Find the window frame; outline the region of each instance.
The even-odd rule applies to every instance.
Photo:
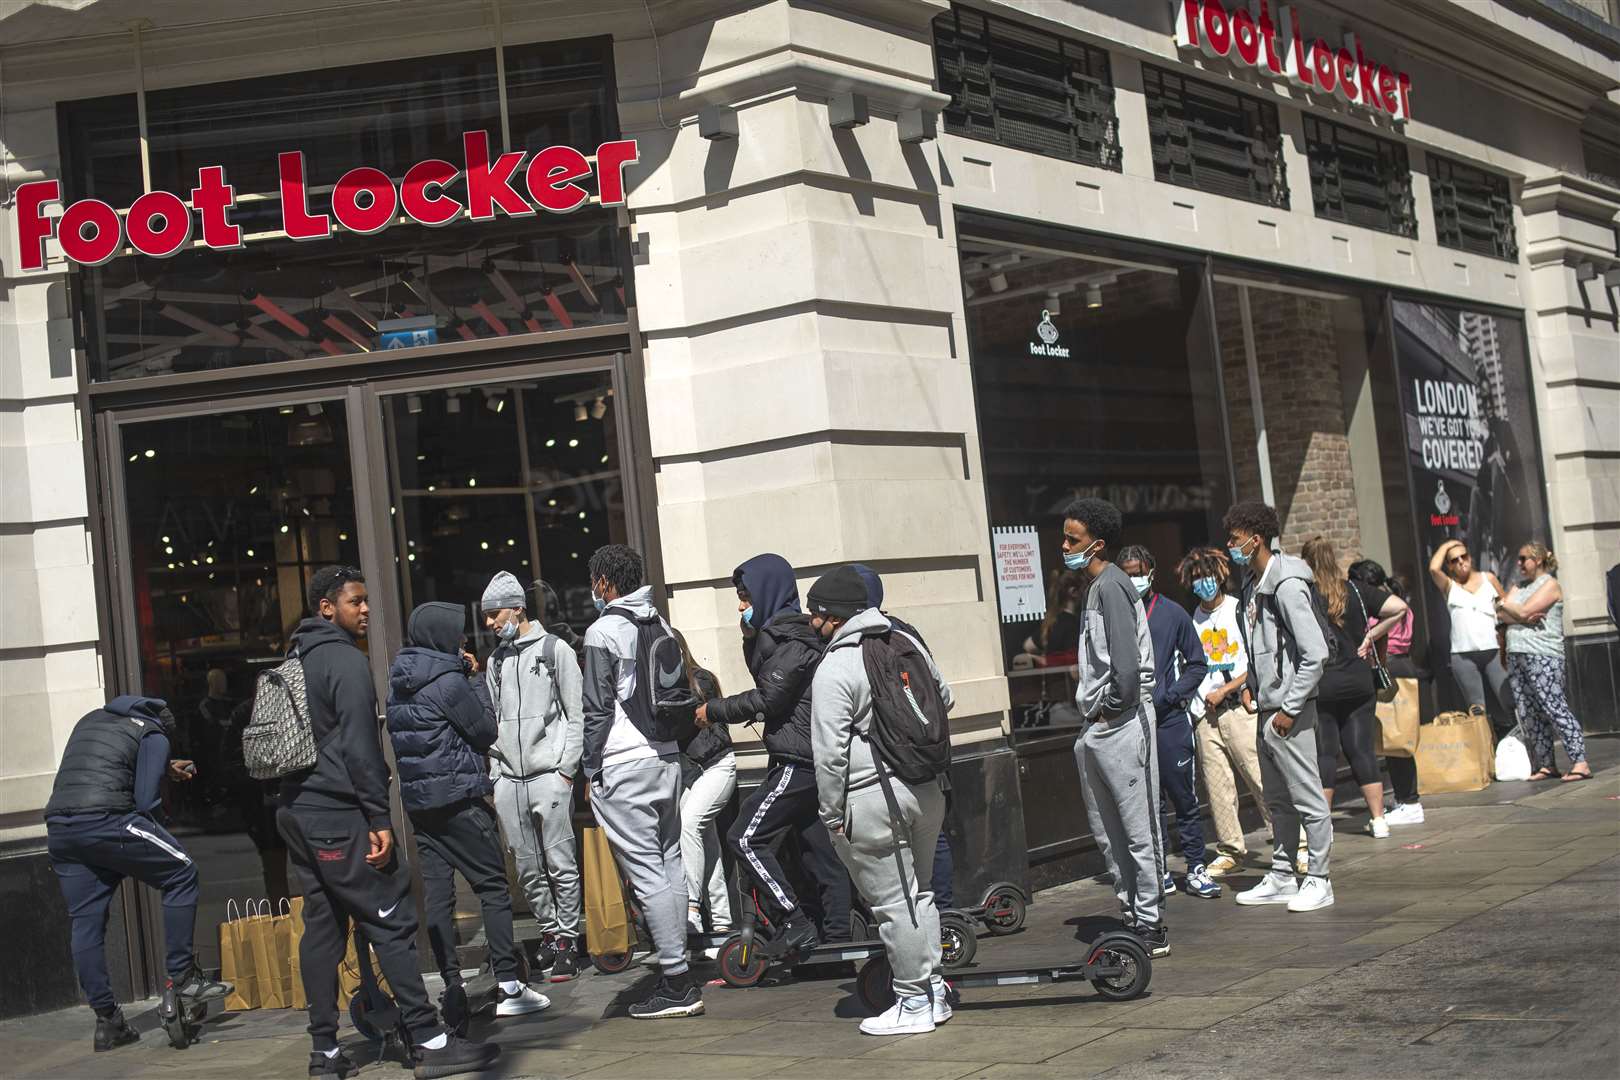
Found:
[[[1440,246],[1512,262],[1518,262],[1519,253],[1511,178],[1468,162],[1427,151],[1428,172],[1434,217],[1435,240]],[[1491,244],[1468,243],[1462,215],[1459,211],[1458,172],[1474,175],[1462,178],[1478,188],[1490,188],[1483,197],[1493,204],[1500,203],[1500,216],[1493,215]],[[1454,231],[1448,228],[1448,223],[1454,224]]]
[[[1280,111],[1275,102],[1244,94],[1212,82],[1190,78],[1180,72],[1143,63],[1143,88],[1156,181],[1206,192],[1277,209],[1291,210],[1291,195],[1283,149]],[[1199,134],[1196,129],[1210,126],[1201,121],[1169,117],[1169,82],[1179,83],[1174,92],[1179,95],[1181,113],[1187,112],[1189,86],[1210,98],[1230,98],[1234,107],[1234,117],[1245,129],[1223,133],[1234,142],[1234,148],[1211,146],[1210,150],[1234,152],[1237,141],[1249,139],[1250,193],[1246,196],[1218,185],[1200,182]],[[1186,130],[1187,176],[1176,175],[1175,151],[1170,142],[1177,122]],[[1269,168],[1273,177],[1268,198],[1255,170]],[[1264,143],[1271,155],[1269,162],[1256,152],[1259,143]],[[1220,138],[1222,133],[1211,130],[1204,139]]]
[[[1409,152],[1405,144],[1307,113],[1303,118],[1314,210],[1317,217],[1416,240],[1420,238]],[[1361,153],[1374,152],[1378,157],[1380,180],[1386,191],[1386,198],[1381,210],[1368,200],[1346,200],[1342,158],[1348,138],[1367,142],[1368,146],[1352,149]],[[1330,196],[1329,184],[1338,194],[1336,200]],[[1352,215],[1352,205],[1362,212]],[[1381,212],[1384,221],[1374,220]]]

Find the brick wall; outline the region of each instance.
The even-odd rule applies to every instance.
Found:
[[[1360,533],[1332,308],[1329,301],[1253,287],[1249,291],[1276,507],[1282,520],[1284,549],[1295,553],[1305,541],[1318,534],[1329,536],[1346,564],[1360,555]],[[1230,418],[1239,498],[1260,498],[1261,488],[1237,286],[1222,284],[1217,285],[1218,324],[1225,386],[1230,403]]]

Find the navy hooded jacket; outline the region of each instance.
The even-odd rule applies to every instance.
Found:
[[[1208,673],[1207,659],[1192,618],[1182,606],[1157,593],[1151,592],[1144,598],[1155,663],[1153,699],[1159,725],[1186,720],[1188,705]]]
[[[407,628],[410,644],[395,657],[390,673],[387,724],[396,756],[402,803],[408,812],[429,810],[484,796],[493,790],[483,756],[496,739],[496,722],[486,698],[480,697],[465,670],[460,651],[466,612],[457,605],[436,602],[421,605],[412,612]]]
[[[729,724],[762,723],[763,739],[772,763],[812,764],[810,684],[826,644],[801,611],[797,583],[792,567],[780,555],[764,554],[744,562],[734,571],[733,582],[748,593],[754,611],[744,627],[744,657],[757,686],[749,691],[708,701],[709,720]]]

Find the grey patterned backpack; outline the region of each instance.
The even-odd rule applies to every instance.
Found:
[[[260,780],[273,779],[314,766],[317,759],[317,745],[309,713],[303,665],[296,651],[282,663],[260,674],[249,721],[242,734],[244,762],[251,777]]]

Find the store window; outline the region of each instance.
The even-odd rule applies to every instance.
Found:
[[[1314,206],[1317,216],[1413,238],[1418,235],[1408,154],[1404,145],[1308,115],[1304,121]]]
[[[1117,171],[1122,168],[1114,91],[1108,54],[1099,48],[955,5],[934,20],[936,69],[939,90],[952,98],[943,113],[947,132]]]
[[[1208,543],[1229,500],[1218,378],[1201,292],[1201,266],[1037,231],[964,216],[958,228],[989,518],[995,544],[1029,544],[1042,581],[1022,605],[1003,604],[1002,643],[1012,696],[1014,730],[1034,735],[1078,723],[1073,702],[1081,578],[1063,571],[1059,546],[1063,509],[1076,496],[1100,496],[1111,500],[1125,513],[1125,542],[1144,544],[1157,556],[1159,584],[1175,599],[1189,599],[1175,580],[1174,566],[1190,546]]]
[[[1517,260],[1518,252],[1510,183],[1506,177],[1430,153],[1427,157],[1435,217],[1436,241],[1443,246],[1508,260]]]
[[[1156,180],[1285,209],[1290,205],[1277,105],[1145,64],[1143,75]]]
[[[283,236],[278,154],[301,150],[312,213],[326,213],[334,181],[355,166],[373,166],[398,184],[409,167],[427,159],[464,162],[463,132],[484,130],[498,153],[502,119],[492,50],[149,92],[147,105],[153,190],[190,191],[202,166],[221,165],[238,198],[231,221],[242,227],[247,244],[234,252],[194,247],[168,260],[128,254],[77,275],[83,334],[94,380],[110,380],[364,353],[398,345],[498,338],[625,320],[624,245],[613,212],[589,205],[567,216],[548,214],[430,228],[400,217],[375,234],[338,231],[323,241],[295,242]],[[609,44],[596,39],[508,47],[508,115],[515,149],[562,144],[590,151],[617,133],[609,87]],[[134,97],[126,95],[61,105],[68,200],[91,194],[125,207],[141,191]],[[460,201],[467,190],[464,173],[442,189]]]

